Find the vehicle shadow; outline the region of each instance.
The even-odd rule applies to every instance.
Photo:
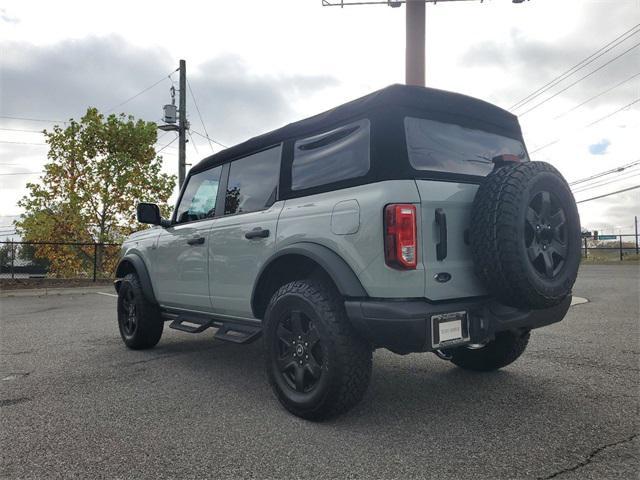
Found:
[[[375,351],[371,384],[362,402],[348,414],[323,424],[350,428],[369,427],[373,423],[411,424],[413,429],[421,424],[432,425],[443,418],[458,419],[461,424],[475,416],[486,417],[488,411],[500,412],[503,419],[522,417],[522,411],[533,417],[557,406],[558,402],[575,404],[582,400],[565,398],[566,392],[560,392],[558,386],[532,374],[530,370],[518,368],[518,363],[504,370],[486,373],[468,372],[427,353],[398,356],[384,350]],[[199,374],[200,388],[209,388],[230,396],[229,401],[233,401],[233,395],[241,395],[249,410],[261,412],[269,408],[281,409],[271,392],[265,374],[261,340],[249,345],[236,345],[205,338],[187,339],[181,336],[159,344],[153,351],[151,358],[168,359],[172,369],[177,369],[184,379],[195,373]]]

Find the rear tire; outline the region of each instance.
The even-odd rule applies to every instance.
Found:
[[[265,312],[264,343],[267,376],[277,398],[287,410],[297,416],[311,420],[322,420],[345,412],[357,404],[363,397],[369,384],[372,364],[372,350],[368,342],[356,335],[348,321],[341,297],[330,284],[317,280],[297,280],[284,285],[273,296]]]
[[[483,372],[498,370],[512,363],[520,357],[527,347],[530,336],[530,331],[523,333],[506,331],[497,333],[495,339],[491,341],[481,348],[471,349],[464,346],[448,351],[452,358],[452,363],[464,369]]]
[[[119,287],[117,305],[118,323],[120,334],[126,346],[131,349],[148,349],[154,347],[159,341],[162,335],[164,324],[161,318],[157,305],[150,302],[145,298],[138,277],[135,273],[129,273],[122,280]]]

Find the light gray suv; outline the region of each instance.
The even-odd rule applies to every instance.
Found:
[[[551,165],[530,161],[516,116],[493,105],[463,95],[419,87],[393,85],[323,113],[254,138],[202,160],[189,171],[171,220],[161,219],[157,205],[139,203],[138,220],[156,227],[135,233],[125,241],[116,274],[117,312],[121,337],[130,349],[150,348],[158,344],[166,319],[172,328],[192,333],[216,328],[214,338],[243,344],[263,337],[267,376],[278,399],[291,413],[309,419],[322,419],[348,410],[362,398],[369,383],[373,349],[383,347],[397,353],[432,352],[462,368],[480,371],[496,370],[513,362],[525,351],[531,329],[560,321],[568,310],[580,260],[580,225],[576,205],[567,183]]]

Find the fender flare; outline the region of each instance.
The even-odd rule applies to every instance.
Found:
[[[332,250],[322,245],[309,242],[299,242],[287,246],[279,250],[267,259],[258,272],[251,296],[251,307],[255,308],[256,300],[263,276],[269,269],[277,259],[287,255],[300,255],[308,258],[316,263],[325,270],[334,283],[339,292],[345,297],[368,297],[367,293],[360,281],[349,265],[336,253]]]
[[[115,274],[117,279],[115,283],[117,291],[119,288],[119,284],[129,268],[127,265],[129,263],[138,276],[143,292],[145,299],[150,302],[156,304],[158,303],[155,296],[152,285],[149,273],[143,259],[137,253],[127,253],[119,262]]]

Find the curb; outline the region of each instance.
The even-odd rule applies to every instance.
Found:
[[[21,289],[0,291],[0,298],[17,297],[34,297],[58,295],[63,295],[80,294],[78,295],[90,294],[102,291],[108,291],[110,288],[106,285],[101,286],[89,287],[53,288],[27,289]]]

